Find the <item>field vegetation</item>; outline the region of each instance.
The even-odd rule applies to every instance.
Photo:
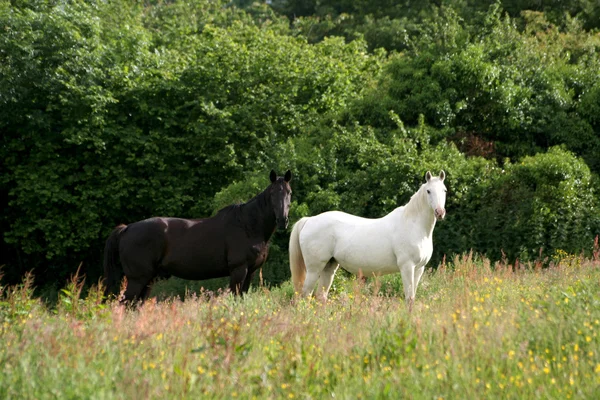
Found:
[[[351,277],[337,276],[328,304],[295,298],[289,282],[275,288],[255,287],[243,300],[224,293],[204,292],[188,294],[184,301],[174,297],[161,301],[151,300],[136,309],[127,309],[112,301],[104,305],[95,287],[83,296],[81,280],[74,278],[61,293],[56,307],[48,307],[32,295],[31,276],[18,286],[2,287],[0,314],[0,397],[44,399],[56,398],[158,399],[171,398],[315,399],[332,397],[345,399],[402,398],[596,398],[600,393],[600,263],[598,247],[592,259],[557,252],[546,269],[537,264],[513,265],[465,254],[426,274],[411,313],[404,304],[399,274],[364,283]]]

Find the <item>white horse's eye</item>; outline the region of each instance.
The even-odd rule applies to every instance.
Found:
[[[427,190],[427,193],[430,194],[430,190]]]

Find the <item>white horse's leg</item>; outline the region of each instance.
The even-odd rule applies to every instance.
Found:
[[[307,274],[304,283],[303,287],[302,294],[305,297],[310,297],[313,291],[315,283],[319,278],[320,274],[318,272],[312,271],[307,271]]]
[[[328,296],[328,292],[332,284],[334,277],[334,275],[340,265],[335,261],[333,262],[329,262],[321,273],[320,277],[320,281],[316,293],[316,297],[322,299],[320,300],[326,301]]]
[[[413,282],[414,282],[415,272],[414,265],[407,264],[400,267],[400,270],[403,282],[403,286],[405,295],[405,299],[410,308],[412,304],[414,302],[414,298],[415,290]]]
[[[425,265],[422,266],[417,268],[416,267],[414,274],[414,295],[416,298],[416,293],[418,286],[418,285],[423,274],[424,273]]]

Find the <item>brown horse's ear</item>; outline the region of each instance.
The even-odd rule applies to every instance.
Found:
[[[286,182],[290,182],[292,178],[292,174],[290,170],[287,170],[285,174],[284,179]]]
[[[439,175],[440,180],[443,181],[444,181],[445,177],[445,173],[442,169]]]
[[[277,178],[277,174],[276,174],[275,170],[271,170],[270,174],[270,178],[271,182],[275,182]]]
[[[430,171],[427,171],[425,175],[425,179],[427,183],[432,177],[432,175]]]

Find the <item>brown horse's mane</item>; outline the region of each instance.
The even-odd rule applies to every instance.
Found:
[[[269,187],[245,203],[239,203],[226,206],[218,211],[215,216],[228,217],[233,218],[235,222],[249,231],[255,230],[258,225],[257,222],[262,220],[262,215],[266,208],[267,202],[267,198],[266,193],[270,186]]]

